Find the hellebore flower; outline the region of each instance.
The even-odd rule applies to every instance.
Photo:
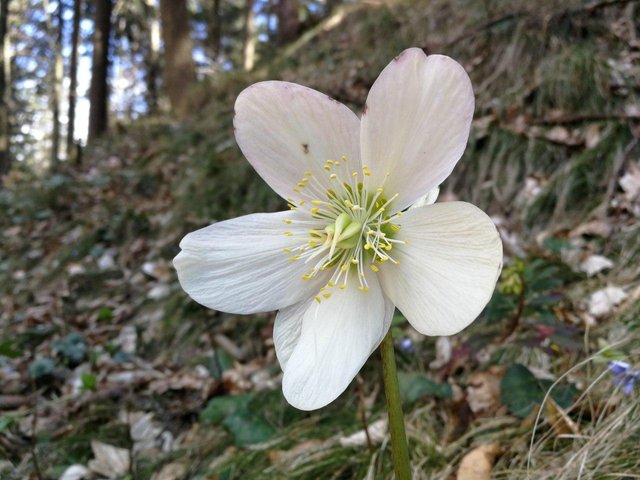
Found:
[[[186,235],[174,263],[182,287],[196,301],[212,309],[241,314],[278,310],[273,331],[277,357],[283,370],[283,393],[290,404],[306,411],[326,406],[343,392],[388,331],[396,305],[416,330],[427,335],[450,335],[461,331],[477,317],[491,297],[502,265],[502,246],[497,230],[487,215],[467,202],[434,203],[434,191],[447,178],[465,149],[474,109],[474,96],[468,75],[458,63],[443,55],[426,56],[419,48],[406,49],[385,68],[370,90],[361,119],[339,102],[317,91],[288,82],[264,81],[246,88],[235,103],[235,136],[241,150],[260,176],[289,204],[289,212],[253,214],[221,222]],[[424,206],[408,209],[416,201]]]

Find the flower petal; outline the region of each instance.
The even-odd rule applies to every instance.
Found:
[[[450,335],[458,332],[467,326],[479,315],[490,299],[501,270],[502,260],[502,244],[496,228],[488,216],[474,205],[462,202],[445,202],[408,210],[401,218],[401,228],[395,238],[408,241],[407,245],[400,245],[391,251],[393,258],[399,262],[399,266],[387,261],[381,265],[379,278],[384,291],[417,330],[426,335]]]
[[[244,314],[274,310],[288,306],[310,296],[327,281],[326,274],[318,275],[309,280],[301,280],[302,275],[308,272],[309,266],[300,261],[290,261],[291,254],[287,254],[283,249],[297,246],[305,242],[307,233],[302,230],[298,236],[295,224],[287,225],[283,221],[297,218],[294,211],[275,213],[253,214],[217,223],[186,235],[180,244],[182,251],[175,257],[174,262],[182,288],[196,301],[210,308],[227,312]],[[290,237],[284,233],[288,228],[294,234]]]
[[[236,139],[243,153],[261,177],[281,196],[286,199],[293,195],[293,190],[305,175],[305,172],[312,172],[325,188],[329,188],[329,175],[323,168],[327,160],[340,160],[343,155],[359,166],[360,134],[360,122],[357,116],[347,107],[326,95],[306,87],[291,83],[276,81],[258,82],[244,90],[236,100],[234,122]]]
[[[314,299],[311,298],[279,310],[276,316],[274,324],[273,337],[276,355],[283,371],[285,370],[288,361],[300,337],[303,317],[307,310],[313,305]]]
[[[463,67],[449,57],[438,55],[426,56],[421,49],[411,48],[403,52],[384,69],[370,90],[361,123],[361,142],[362,162],[370,167],[372,184],[380,185],[386,173],[390,173],[384,186],[389,195],[399,194],[396,204],[399,210],[407,206],[421,196],[435,188],[447,178],[462,155],[467,142],[474,109],[474,96],[470,80]]]
[[[333,289],[331,298],[323,299],[318,305],[315,301],[306,311],[302,319],[299,339],[285,366],[283,381],[283,393],[288,402],[295,407],[304,410],[311,410],[323,407],[339,396],[347,387],[373,351],[381,342],[389,327],[393,315],[394,307],[382,293],[378,281],[372,273],[367,272],[368,292],[363,292],[358,289],[358,281],[353,274],[345,290]],[[294,321],[292,314],[288,321]]]
[[[418,198],[410,207],[412,209],[421,207],[426,205],[430,205],[436,202],[439,194],[439,188],[437,187],[432,190],[425,195]]]

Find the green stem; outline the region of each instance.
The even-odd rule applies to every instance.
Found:
[[[396,476],[396,480],[411,480],[411,471],[404,422],[395,358],[394,348],[392,334],[390,329],[383,340],[380,347],[383,369],[383,378],[389,418],[389,428],[391,439],[392,459]]]

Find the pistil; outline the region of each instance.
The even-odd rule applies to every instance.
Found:
[[[323,289],[335,287],[346,288],[350,274],[357,274],[360,290],[367,292],[368,288],[364,269],[367,264],[375,274],[380,270],[377,265],[387,261],[398,264],[389,253],[397,245],[405,242],[393,238],[400,228],[396,221],[402,213],[389,216],[386,212],[398,195],[393,195],[387,199],[384,195],[384,184],[389,174],[385,174],[384,181],[376,188],[369,188],[370,168],[364,164],[359,171],[350,171],[346,156],[339,161],[328,160],[323,167],[333,188],[326,188],[309,170],[292,191],[301,199],[288,198],[291,208],[300,212],[308,212],[309,220],[285,220],[291,230],[284,232],[291,237],[294,225],[302,227],[296,234],[306,231],[306,242],[297,247],[285,249],[292,261],[316,262],[301,279],[308,280],[315,276],[318,272],[333,268],[331,279]],[[328,299],[331,292],[324,292],[330,294],[321,296]],[[323,299],[318,296],[315,300],[319,302]]]

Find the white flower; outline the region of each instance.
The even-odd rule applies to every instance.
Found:
[[[246,314],[279,309],[273,330],[276,352],[283,371],[283,392],[290,405],[309,411],[327,405],[343,392],[388,331],[395,304],[417,330],[426,335],[452,335],[471,323],[489,301],[501,269],[502,247],[496,228],[486,214],[467,202],[436,203],[430,194],[419,208],[406,209],[433,190],[448,177],[465,149],[474,109],[474,97],[469,77],[460,65],[448,57],[437,55],[426,56],[419,48],[405,50],[386,67],[371,89],[361,120],[345,106],[323,94],[296,84],[276,81],[260,82],[244,90],[235,102],[235,134],[240,148],[262,178],[291,205],[289,212],[259,213],[221,222],[186,235],[180,245],[182,250],[174,261],[182,287],[196,301],[215,310]]]

